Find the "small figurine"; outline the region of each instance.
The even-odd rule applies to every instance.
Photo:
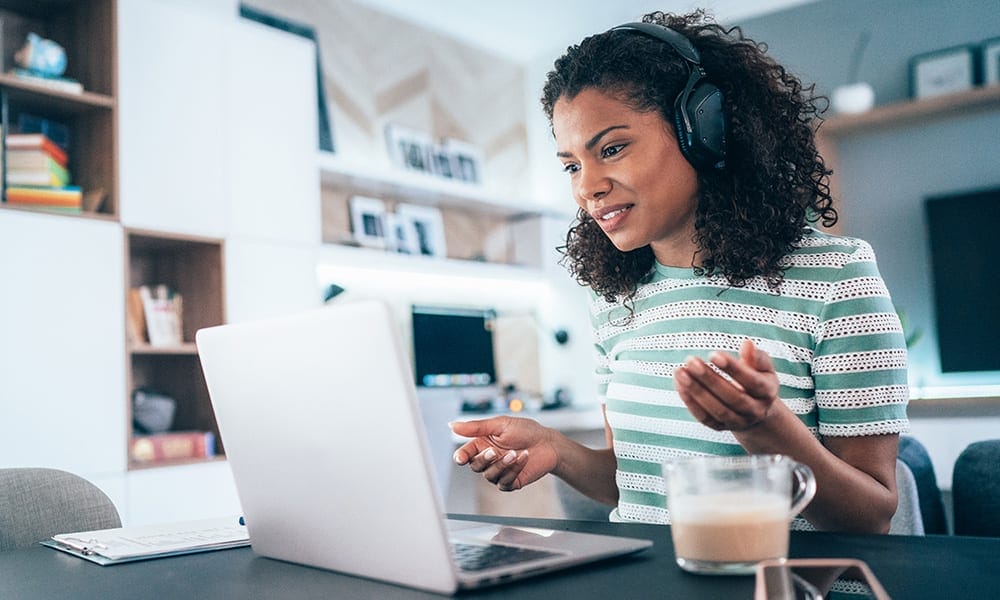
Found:
[[[36,75],[47,77],[61,77],[66,70],[67,60],[64,48],[52,40],[43,38],[34,32],[28,34],[24,46],[15,53],[14,60],[21,67]]]

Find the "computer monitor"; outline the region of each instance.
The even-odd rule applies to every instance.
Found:
[[[435,306],[412,306],[412,333],[416,384],[421,387],[434,388],[487,386],[496,383],[496,371],[493,340],[493,327],[496,315],[492,309],[471,309]]]
[[[942,372],[964,372],[1000,370],[1000,356],[993,350],[1000,336],[1000,282],[995,275],[1000,256],[996,239],[996,224],[1000,218],[1000,187],[981,191],[929,198],[925,204],[929,232],[937,331]]]

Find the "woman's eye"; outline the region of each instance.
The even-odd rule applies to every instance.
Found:
[[[602,157],[607,158],[611,157],[619,153],[625,146],[625,144],[617,144],[606,147],[602,151]]]
[[[563,172],[571,174],[577,172],[579,169],[579,165],[572,163],[568,163],[563,166]]]

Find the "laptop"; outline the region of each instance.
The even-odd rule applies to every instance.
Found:
[[[206,328],[197,332],[196,341],[213,406],[254,551],[263,556],[445,594],[485,586],[641,550],[653,544],[646,540],[445,519],[409,363],[401,344],[399,327],[387,305],[379,301],[358,301],[274,319]],[[458,558],[470,552],[475,556],[460,568]],[[443,435],[451,435],[442,422]]]

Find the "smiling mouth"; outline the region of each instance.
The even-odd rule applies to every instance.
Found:
[[[612,220],[630,210],[634,205],[631,204],[622,208],[614,210],[600,216],[597,220],[607,222]]]

